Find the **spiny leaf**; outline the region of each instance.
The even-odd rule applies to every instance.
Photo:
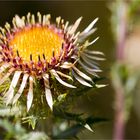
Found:
[[[102,88],[108,86],[104,84],[96,84],[96,86],[95,84],[96,88]]]
[[[92,128],[87,124],[85,124],[84,127],[90,131],[93,132]]]
[[[75,137],[78,133],[78,132],[82,130],[83,126],[79,124],[75,124],[77,125],[74,125],[66,130],[62,132],[56,136],[52,136],[52,139],[66,139]]]
[[[27,116],[29,117],[22,118],[23,123],[27,123],[28,121],[29,125],[31,125],[32,129],[35,129],[36,124],[37,120],[37,117],[31,116]]]
[[[63,94],[62,94],[57,97],[58,101],[60,102],[64,100],[66,98],[67,94],[67,93]]]
[[[78,123],[70,127],[56,136],[52,136],[53,139],[64,139],[73,138],[80,132],[85,128],[91,131],[94,131],[90,128],[89,123],[91,126],[91,124],[100,122],[107,121],[107,119],[103,118],[97,118],[90,117],[86,118],[86,119],[81,122],[83,123],[78,122]]]

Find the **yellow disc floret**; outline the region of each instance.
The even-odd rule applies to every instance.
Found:
[[[18,51],[19,54],[25,62],[29,62],[30,61],[30,57],[32,54],[32,59],[34,62],[38,62],[38,56],[40,56],[40,59],[43,59],[43,56],[44,54],[46,59],[49,63],[53,55],[53,51],[54,53],[56,58],[60,55],[60,51],[62,46],[63,40],[63,38],[61,37],[56,33],[52,30],[46,27],[33,27],[31,28],[27,28],[23,29],[15,34],[13,38],[9,41],[9,45],[12,47],[15,53]]]

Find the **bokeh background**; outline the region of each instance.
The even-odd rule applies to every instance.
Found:
[[[90,37],[90,41],[99,36],[100,38],[93,47],[93,49],[102,51],[106,56],[106,61],[100,63],[103,71],[100,75],[107,78],[101,82],[107,84],[109,85],[103,88],[94,90],[90,90],[87,94],[78,98],[76,103],[74,105],[75,111],[79,112],[83,112],[87,114],[87,115],[91,115],[95,117],[103,117],[108,119],[109,121],[96,124],[92,126],[94,131],[93,133],[87,130],[83,130],[83,131],[77,135],[81,139],[112,139],[113,135],[114,125],[114,108],[115,92],[112,85],[111,76],[110,72],[112,66],[116,61],[116,47],[115,36],[113,32],[112,23],[111,19],[113,13],[110,8],[113,1],[103,0],[85,0],[73,1],[75,0],[69,1],[46,1],[48,0],[40,1],[0,1],[0,26],[4,27],[4,25],[7,20],[10,24],[12,19],[17,13],[20,16],[26,15],[29,12],[36,14],[39,10],[41,14],[46,14],[50,13],[54,22],[56,17],[60,16],[67,21],[67,20],[73,23],[78,17],[82,16],[83,18],[82,22],[79,28],[80,31],[85,28],[94,18],[99,17],[99,21],[94,25],[99,29]],[[140,96],[138,91],[137,93],[133,98],[135,99],[130,111],[130,115],[126,125],[125,138],[128,139],[140,139],[140,117],[137,112],[139,111],[133,108],[136,106],[139,108]],[[136,45],[140,47],[140,29],[139,27],[139,34],[135,32],[138,32],[138,23],[135,30],[135,23],[130,31],[128,40],[130,41],[130,37],[131,38],[134,38],[134,43],[136,37],[139,42],[131,45],[128,41],[128,43],[131,47]],[[140,54],[140,49],[135,51],[127,49],[126,55],[128,60],[130,58],[137,59],[140,64],[139,58],[135,58],[135,53]],[[131,65],[135,61],[131,60]],[[140,12],[135,13],[138,15]],[[134,35],[131,37],[131,33]],[[139,66],[137,64],[137,69]]]

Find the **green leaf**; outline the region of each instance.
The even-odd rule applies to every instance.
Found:
[[[25,135],[26,130],[22,127],[21,126],[19,122],[18,122],[15,124],[14,125],[9,121],[5,119],[4,120],[0,120],[0,127],[4,129],[5,129],[6,132],[3,133],[6,134],[5,139],[14,139],[12,138],[19,139],[24,133]]]
[[[23,123],[29,123],[27,124],[31,125],[32,129],[35,129],[36,124],[37,120],[37,117],[36,117],[32,115],[33,116],[30,116],[22,118]]]
[[[64,100],[66,98],[67,94],[67,93],[63,94],[62,94],[57,97],[58,101],[60,102]]]
[[[5,120],[0,120],[0,127],[4,128],[6,131],[12,135],[14,132],[14,128],[8,120],[4,119]]]

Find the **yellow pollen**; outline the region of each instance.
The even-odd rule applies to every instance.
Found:
[[[14,53],[16,53],[18,49],[18,51],[20,56],[25,62],[29,62],[30,60],[30,55],[32,55],[32,59],[34,62],[38,62],[38,57],[40,54],[40,58],[42,61],[43,57],[43,53],[44,54],[47,61],[50,62],[51,59],[53,55],[53,51],[54,53],[56,58],[60,55],[60,51],[62,46],[63,40],[63,38],[61,37],[56,33],[52,30],[47,28],[48,27],[32,27],[34,28],[24,29],[18,32],[14,35],[13,39],[10,40],[9,44],[12,48],[13,46]]]

